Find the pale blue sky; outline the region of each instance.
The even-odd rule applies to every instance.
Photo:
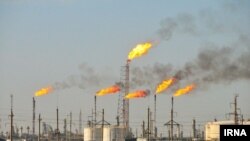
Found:
[[[200,0],[180,1],[160,0],[156,1],[152,0],[123,1],[107,0],[57,0],[33,1],[27,0],[23,1],[13,0],[15,1],[2,0],[0,4],[0,85],[1,100],[0,111],[1,124],[0,131],[9,130],[10,94],[14,94],[14,119],[17,126],[31,126],[32,112],[32,98],[35,91],[45,86],[52,85],[56,82],[64,82],[72,77],[77,78],[88,73],[78,68],[84,63],[95,71],[91,74],[100,76],[102,80],[99,85],[85,85],[83,90],[76,86],[59,90],[45,96],[36,98],[37,104],[36,112],[41,114],[44,120],[54,125],[56,120],[56,106],[60,108],[60,116],[61,122],[72,111],[75,124],[74,128],[78,128],[78,115],[81,108],[83,113],[84,127],[93,107],[93,95],[98,90],[119,81],[120,67],[124,65],[130,50],[137,44],[145,41],[158,40],[159,44],[151,49],[148,54],[132,61],[131,68],[136,67],[152,66],[156,63],[167,64],[172,64],[174,69],[180,69],[188,62],[193,62],[199,52],[209,44],[220,48],[235,46],[235,56],[239,55],[249,49],[250,2],[245,0],[236,1]],[[225,119],[225,114],[232,111],[229,105],[233,100],[235,93],[239,93],[239,106],[246,119],[250,118],[249,91],[249,78],[236,80],[231,83],[220,83],[212,85],[205,89],[198,89],[189,95],[176,98],[175,103],[175,109],[177,113],[176,121],[183,125],[187,136],[191,131],[191,119],[196,118],[198,124],[202,124],[215,118]],[[153,95],[143,99],[135,99],[130,101],[130,119],[133,130],[140,129],[141,122],[146,119],[147,106],[153,106]],[[167,92],[159,96],[157,119],[160,133],[166,134],[166,127],[161,126],[169,120],[171,92]],[[108,122],[115,123],[118,95],[111,95],[98,98],[98,109],[104,108]],[[160,40],[157,32],[161,27],[161,22],[170,17],[179,24],[177,28],[171,28],[172,36],[167,40]],[[150,88],[155,87],[153,83],[150,87],[146,85],[131,89],[131,91],[141,88]],[[248,37],[245,44],[238,39],[242,35]],[[183,20],[183,15],[192,19]],[[162,80],[155,80],[152,82],[159,82]],[[60,123],[60,128],[64,127]]]

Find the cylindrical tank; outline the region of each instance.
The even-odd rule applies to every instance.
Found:
[[[93,141],[93,136],[94,138],[93,133],[93,128],[89,127],[85,127],[87,128],[84,128],[84,141]]]
[[[105,126],[103,129],[101,126],[98,126],[94,127],[88,127],[84,128],[84,141],[118,141],[125,141],[124,134],[125,128],[121,126],[117,127],[118,126]]]
[[[147,141],[147,138],[137,138],[137,141]]]
[[[111,129],[111,137],[112,141],[114,140],[123,141],[125,140],[124,136],[125,130],[125,129],[126,128],[122,127],[113,126]]]
[[[109,127],[105,127],[103,130],[103,141],[111,141],[111,128]]]
[[[94,130],[94,140],[97,141],[103,141],[102,136],[103,138],[102,128],[100,127],[95,127]]]

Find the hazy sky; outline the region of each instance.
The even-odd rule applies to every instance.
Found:
[[[153,42],[153,47],[147,54],[131,61],[130,68],[131,92],[140,89],[150,89],[153,93],[145,98],[130,100],[130,124],[133,131],[137,129],[140,134],[142,120],[147,120],[147,110],[149,106],[153,109],[153,95],[156,85],[164,79],[180,74],[180,81],[171,89],[164,92],[157,97],[157,117],[159,132],[166,136],[166,128],[162,125],[170,120],[171,96],[176,89],[192,83],[197,85],[196,89],[187,95],[175,97],[175,121],[183,125],[184,134],[190,135],[192,127],[192,119],[195,118],[201,130],[204,123],[215,118],[222,120],[226,119],[226,114],[233,111],[230,104],[238,93],[238,105],[245,118],[250,118],[250,86],[250,2],[246,0],[233,1],[229,0],[225,1],[212,0],[208,1],[200,0],[179,1],[161,0],[129,0],[125,1],[105,0],[46,0],[40,1],[20,0],[1,0],[0,5],[0,105],[0,131],[9,131],[10,95],[14,95],[14,124],[19,127],[32,126],[32,98],[35,92],[43,87],[52,86],[58,86],[55,90],[46,96],[36,97],[36,118],[40,112],[44,121],[55,127],[56,119],[56,109],[58,105],[60,116],[60,128],[63,129],[63,118],[69,118],[69,113],[73,112],[73,129],[78,129],[79,113],[82,109],[84,126],[90,118],[94,103],[94,95],[97,90],[112,85],[120,80],[120,67],[125,65],[128,53],[139,43],[149,41]],[[98,112],[104,107],[106,121],[115,124],[118,104],[118,94],[98,97]]]

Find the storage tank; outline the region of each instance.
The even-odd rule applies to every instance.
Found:
[[[125,128],[122,126],[113,126],[111,129],[111,138],[112,140],[110,141],[125,141],[125,136],[124,138],[125,133],[124,135],[125,132]]]
[[[93,141],[94,140],[93,137],[94,137],[93,134],[93,128],[89,127],[85,127],[87,128],[84,128],[84,141]]]
[[[101,126],[98,126],[94,127],[88,127],[84,128],[84,141],[125,141],[124,134],[125,128],[122,126],[104,126],[104,128],[101,127]]]
[[[103,128],[103,141],[111,141],[111,128],[110,127],[107,127]]]
[[[101,127],[95,127],[94,130],[94,140],[97,141],[103,141],[102,136],[103,138],[103,134],[102,129]]]
[[[147,141],[147,138],[137,138],[137,141]]]

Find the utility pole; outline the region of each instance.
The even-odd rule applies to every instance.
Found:
[[[174,139],[173,132],[174,130],[173,129],[175,125],[178,129],[179,130],[180,126],[180,124],[174,121],[173,116],[174,111],[173,110],[173,103],[174,105],[173,96],[171,99],[171,117],[170,121],[169,121],[163,125],[170,126],[169,137],[170,141],[173,141]],[[181,131],[177,131],[179,132]]]

